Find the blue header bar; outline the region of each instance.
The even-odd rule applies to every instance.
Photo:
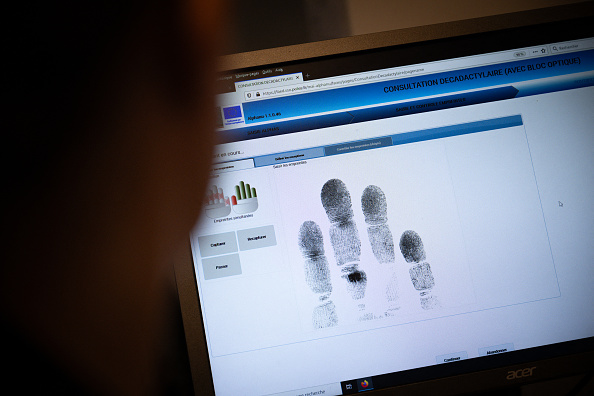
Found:
[[[285,152],[256,157],[254,159],[254,164],[256,167],[267,166],[329,156],[349,153],[379,148],[443,138],[518,126],[524,125],[520,115],[509,116],[461,124],[428,129],[374,138],[342,143],[334,145],[325,146]]]
[[[589,71],[594,69],[594,50],[585,51],[497,64],[466,69],[361,85],[314,92],[271,99],[244,103],[243,107],[246,124],[303,116],[318,113],[335,111],[349,108],[379,104],[427,96],[447,94],[456,91],[486,88],[491,86],[506,85],[519,82]]]
[[[504,117],[494,119],[484,120],[470,123],[434,128],[401,134],[392,135],[392,144],[395,145],[405,144],[448,137],[457,136],[468,134],[518,126],[523,124],[522,119],[520,115]]]
[[[280,121],[275,123],[228,130],[218,132],[218,143],[224,143],[254,139],[271,136],[275,136],[303,131],[357,123],[406,115],[451,108],[508,99],[514,98],[519,93],[516,88],[508,86],[458,94],[454,94],[402,103],[381,106],[351,111],[309,117],[286,121]]]

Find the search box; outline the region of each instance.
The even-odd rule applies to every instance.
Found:
[[[587,40],[575,41],[549,45],[550,52],[553,54],[569,52],[585,50],[594,48],[594,40],[589,39]]]

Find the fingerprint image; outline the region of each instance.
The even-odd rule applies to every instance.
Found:
[[[393,272],[386,286],[386,295],[387,299],[389,302],[393,302],[397,300],[398,298],[398,287],[397,276],[395,272]],[[392,306],[392,309],[398,309],[398,306]]]
[[[379,225],[375,226],[369,226],[367,230],[369,239],[372,249],[373,254],[379,263],[392,263],[395,261],[394,244],[391,232],[387,225]]]
[[[333,302],[329,300],[325,303],[316,307],[313,312],[312,317],[313,328],[320,329],[335,326],[338,324],[338,318],[336,312],[335,306]]]
[[[423,244],[421,238],[415,231],[407,230],[402,235],[400,241],[400,249],[403,256],[408,263],[414,263],[409,270],[409,273],[415,290],[420,291],[420,297],[421,307],[426,310],[436,308],[440,306],[438,299],[430,293],[435,284],[434,278],[429,263],[425,262],[426,256]]]
[[[330,269],[325,254],[323,243],[323,235],[318,225],[312,221],[306,221],[301,225],[298,236],[298,245],[305,261],[305,282],[314,293],[320,294],[319,300],[326,302],[314,308],[312,315],[312,325],[317,329],[337,325],[338,319],[333,302],[329,298],[332,289]]]
[[[318,225],[312,221],[307,221],[302,224],[299,233],[299,246],[302,254],[305,260],[305,276],[306,282],[310,288],[315,293],[329,293],[333,290],[330,280],[330,271],[328,262],[325,256],[322,233]]]
[[[350,194],[345,184],[340,179],[331,179],[324,184],[322,188],[321,195],[322,204],[331,223],[341,223],[349,221],[353,218],[353,214]]]
[[[425,260],[425,252],[423,244],[421,238],[415,231],[409,230],[403,233],[400,240],[400,249],[403,256],[408,263],[414,262],[417,263],[421,261]]]
[[[318,225],[312,221],[306,221],[301,225],[298,236],[299,242],[298,240],[299,247],[304,258],[312,258],[324,256],[323,235]]]
[[[358,265],[351,265],[342,269],[343,274],[342,276],[347,282],[347,291],[354,300],[358,300],[364,297],[367,284],[367,277],[365,272],[358,269]]]
[[[385,224],[387,220],[387,205],[385,196],[383,192],[379,187],[370,184],[364,191],[361,198],[361,204],[363,213],[365,217],[365,222],[370,225],[374,225]]]
[[[423,295],[420,300],[421,304],[421,307],[426,310],[430,309],[439,308],[440,306],[439,300],[434,296],[430,295],[425,297]]]
[[[385,196],[382,190],[376,186],[370,185],[364,191],[361,198],[361,204],[363,213],[365,217],[365,221],[368,225],[367,231],[373,253],[379,263],[394,263],[395,259],[394,246],[393,238],[390,230],[387,224],[387,205]]]
[[[340,277],[344,280],[346,294],[353,300],[353,312],[360,321],[389,317],[395,315],[400,308],[398,280],[394,239],[388,223],[388,206],[386,196],[380,187],[373,185],[366,186],[361,196],[361,208],[366,225],[369,245],[377,263],[377,267],[367,268],[373,286],[372,295],[366,299],[368,276],[360,262],[362,245],[354,218],[351,196],[345,183],[339,179],[329,179],[322,187],[320,194],[321,202],[330,223],[328,232],[336,264],[340,269]],[[319,301],[312,313],[312,323],[314,328],[319,329],[338,325],[338,316],[334,303],[330,298],[333,288],[331,280],[331,267],[325,253],[323,231],[314,221],[306,221],[301,224],[298,235],[298,246],[304,261],[305,281],[310,290],[318,295]],[[422,239],[415,231],[409,230],[402,233],[399,243],[400,252],[410,266],[409,273],[413,288],[419,293],[420,307],[426,310],[440,307],[440,300],[432,294],[435,282],[430,264],[426,260],[426,254]],[[385,293],[385,301],[378,303],[376,291]],[[371,301],[372,311],[365,306]]]
[[[361,244],[357,227],[353,221],[348,221],[350,222],[331,225],[330,231],[330,241],[333,248],[337,265],[341,266],[348,263],[359,261],[361,253]]]
[[[390,317],[394,312],[400,308],[397,302],[398,298],[398,283],[395,270],[395,256],[393,236],[387,224],[387,204],[385,195],[379,187],[370,184],[364,191],[361,197],[361,205],[365,220],[368,226],[367,231],[372,251],[378,263],[383,264],[388,272],[387,276],[384,280],[384,284],[386,297],[389,304],[385,314]]]
[[[353,220],[353,214],[351,198],[345,184],[340,179],[331,179],[324,184],[321,193],[321,201],[329,220],[332,224],[330,230],[330,241],[333,247],[336,261],[339,266],[352,262],[358,262],[361,254],[361,243],[356,225]]]
[[[347,292],[353,300],[360,300],[364,298],[367,284],[367,275],[359,267],[361,252],[361,243],[354,219],[351,197],[346,185],[340,179],[331,179],[324,184],[321,191],[321,201],[330,222],[330,241],[333,248],[337,266],[344,266],[341,270],[342,278],[346,280]],[[365,311],[365,304],[361,301],[358,305],[360,318],[371,316]]]
[[[409,273],[415,289],[420,291],[422,290],[431,289],[435,284],[433,276],[430,267],[429,263],[425,262],[421,264],[417,264],[413,266],[409,269]]]

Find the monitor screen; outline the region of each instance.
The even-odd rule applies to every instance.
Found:
[[[201,217],[191,234],[193,313],[183,304],[186,326],[190,321],[199,332],[188,335],[188,341],[204,344],[199,356],[189,356],[195,370],[206,371],[216,395],[340,395],[383,390],[436,379],[514,366],[496,374],[503,384],[537,378],[543,369],[528,362],[593,350],[594,220],[594,36],[589,18],[560,22],[408,43],[223,71],[218,81],[216,145]]]

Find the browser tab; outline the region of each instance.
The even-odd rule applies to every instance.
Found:
[[[236,91],[242,90],[275,87],[289,84],[293,84],[298,83],[302,81],[302,73],[293,73],[289,74],[255,79],[235,82]],[[256,74],[260,75],[272,73],[272,69],[268,69]]]
[[[210,171],[211,175],[219,173],[241,170],[249,169],[254,168],[254,162],[252,158],[248,159],[240,160],[230,162],[218,163],[212,165]]]

